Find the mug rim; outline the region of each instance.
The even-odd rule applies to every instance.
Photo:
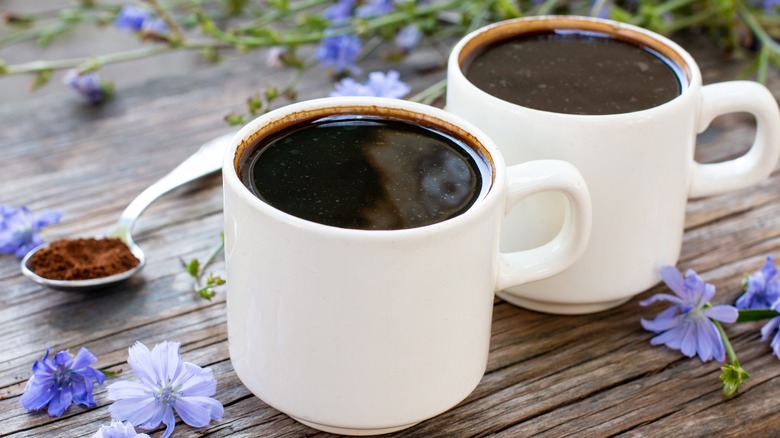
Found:
[[[693,57],[683,48],[671,40],[659,34],[637,26],[608,19],[595,17],[572,15],[543,15],[516,18],[489,24],[473,31],[459,40],[450,53],[448,61],[448,83],[452,75],[493,103],[506,108],[556,116],[596,120],[603,119],[643,117],[657,111],[664,111],[665,107],[686,98],[702,85],[701,73]],[[492,43],[533,31],[554,29],[580,30],[600,33],[647,48],[678,65],[680,72],[675,69],[675,74],[681,82],[681,92],[673,98],[659,105],[641,110],[623,113],[605,114],[571,114],[537,109],[513,103],[490,94],[475,85],[468,79],[463,71],[463,64],[470,54]],[[522,31],[511,29],[520,26],[529,28]],[[682,71],[685,77],[680,77]]]
[[[222,171],[225,190],[229,185],[231,190],[244,203],[275,219],[300,228],[331,235],[391,238],[424,234],[461,226],[483,215],[505,190],[506,182],[506,166],[503,158],[494,142],[484,133],[471,123],[455,115],[438,108],[414,102],[397,99],[373,97],[329,97],[302,101],[281,107],[258,117],[244,125],[232,138],[224,156]],[[489,185],[484,194],[476,199],[472,205],[462,213],[449,219],[418,227],[399,229],[367,229],[345,228],[324,224],[301,218],[281,210],[260,199],[240,180],[239,169],[244,153],[260,139],[274,134],[287,127],[313,119],[342,114],[359,114],[365,110],[365,115],[394,116],[399,119],[440,130],[456,137],[483,157],[490,174],[490,181],[482,182]]]

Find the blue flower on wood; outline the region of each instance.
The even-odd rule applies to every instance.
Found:
[[[759,272],[747,276],[744,286],[744,294],[737,299],[736,306],[739,309],[770,309],[780,298],[780,279],[778,279],[778,271],[774,265],[774,257],[768,256],[764,265]]]
[[[114,23],[117,28],[132,31],[141,31],[145,21],[153,15],[150,12],[144,9],[129,5],[123,5],[116,17]]]
[[[0,253],[13,254],[20,258],[24,257],[31,250],[45,242],[39,231],[47,226],[59,223],[63,213],[61,211],[45,209],[35,213],[25,206],[18,208],[0,205]]]
[[[92,438],[150,438],[149,435],[142,433],[137,433],[132,424],[120,422],[121,421],[112,420],[109,426],[104,425],[94,434]]]
[[[76,69],[72,69],[67,72],[63,78],[63,83],[71,88],[83,97],[93,104],[98,104],[104,101],[110,94],[106,84],[101,81],[99,75],[93,72],[80,74]]]
[[[28,381],[20,401],[23,407],[29,411],[37,411],[48,407],[48,414],[53,417],[60,417],[73,403],[86,407],[94,407],[96,403],[92,395],[94,383],[102,385],[106,375],[89,366],[98,360],[88,349],[82,347],[74,358],[68,351],[61,351],[49,358],[50,349],[47,350],[43,358],[35,362],[32,368],[34,374]]]
[[[323,68],[333,68],[337,73],[348,72],[359,72],[356,61],[362,47],[359,37],[355,35],[337,35],[324,38],[317,50],[315,55]]]
[[[641,302],[640,305],[647,306],[657,301],[671,301],[672,306],[663,311],[653,320],[641,320],[642,326],[647,330],[659,334],[650,340],[653,345],[665,345],[670,348],[681,351],[685,356],[692,357],[697,354],[703,362],[713,359],[723,362],[725,357],[723,340],[713,320],[729,323],[736,322],[739,313],[735,307],[727,305],[711,306],[710,301],[715,293],[715,287],[711,284],[706,283],[692,270],[687,271],[685,279],[677,269],[671,266],[665,266],[660,271],[662,279],[675,295],[665,294],[657,294]]]
[[[174,410],[185,423],[193,427],[204,427],[212,420],[221,420],[223,408],[220,402],[211,397],[216,393],[216,382],[211,371],[181,360],[179,352],[180,346],[179,342],[163,342],[157,345],[150,351],[143,343],[137,342],[129,351],[128,362],[140,382],[121,381],[108,385],[108,398],[115,401],[109,408],[114,419],[126,421],[143,429],[156,429],[162,422],[167,428],[161,437],[166,438],[172,434],[176,423]]]

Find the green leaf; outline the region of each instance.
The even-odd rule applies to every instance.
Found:
[[[200,264],[199,260],[194,258],[187,264],[185,268],[188,273],[193,277],[196,278],[199,276]]]
[[[30,85],[30,90],[34,91],[47,84],[50,80],[52,76],[53,72],[50,68],[46,70],[42,70],[37,73],[34,79]]]
[[[99,370],[97,370],[106,376],[107,377],[114,377],[120,374],[121,374],[121,370],[119,371],[111,371],[103,369]]]
[[[213,290],[212,288],[207,286],[203,288],[198,291],[198,294],[200,297],[210,301],[214,298],[216,294]]]
[[[774,310],[768,309],[748,309],[744,310],[739,310],[739,314],[738,318],[736,322],[744,322],[759,321],[769,319],[780,316],[780,312]]]
[[[8,67],[4,60],[0,59],[0,75],[7,74],[8,72]]]
[[[742,369],[738,361],[734,360],[732,364],[727,364],[721,367],[722,372],[720,378],[723,383],[723,391],[725,396],[730,396],[738,393],[740,388],[750,376],[746,371]]]
[[[245,124],[245,117],[242,115],[231,112],[231,113],[225,116],[224,119],[230,126],[242,125]]]

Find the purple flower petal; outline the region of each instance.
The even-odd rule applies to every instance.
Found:
[[[117,400],[134,398],[153,398],[153,394],[151,390],[141,383],[137,382],[120,381],[113,383],[107,387],[108,393],[108,398],[115,401]]]
[[[141,398],[119,399],[109,406],[109,410],[113,418],[118,420],[127,421],[136,426],[143,424],[155,415],[158,410],[167,408],[166,406],[160,405],[156,402],[154,397],[145,397]],[[152,429],[159,425],[159,421],[155,424],[149,424],[143,428]]]
[[[80,370],[88,367],[97,361],[97,357],[93,354],[86,348],[82,347],[79,351],[75,357],[71,358],[71,366],[73,369]],[[70,358],[70,354],[66,356]]]
[[[63,212],[58,210],[44,209],[38,213],[33,216],[33,228],[37,231],[44,227],[55,224],[59,223],[63,215]]]
[[[354,0],[339,0],[334,4],[330,6],[323,11],[323,15],[329,20],[336,22],[340,22],[345,20],[351,18],[352,12],[354,5]]]
[[[140,31],[145,20],[150,17],[151,14],[146,10],[136,7],[128,5],[123,5],[119,13],[116,17],[114,23],[117,28],[125,30],[136,31]]]
[[[153,387],[157,384],[155,367],[152,358],[151,352],[143,343],[137,342],[129,349],[129,354],[128,363],[131,367],[136,375],[142,383],[148,387]]]
[[[780,316],[772,319],[763,326],[761,330],[761,340],[766,341],[771,335],[775,331],[780,327]]]
[[[150,435],[138,433],[137,434],[132,424],[119,422],[121,421],[112,420],[109,426],[104,425],[94,434],[92,438],[149,438]]]
[[[55,394],[49,404],[48,409],[48,415],[52,417],[60,417],[70,406],[73,400],[71,391],[64,389],[57,390]]]
[[[175,424],[175,419],[173,409],[168,409],[165,414],[162,421],[166,425],[166,429],[164,433],[161,438],[169,438],[172,434],[174,430]]]
[[[666,294],[655,294],[649,298],[642,301],[640,301],[639,305],[644,307],[648,306],[656,302],[661,301],[668,301],[673,303],[681,305],[685,303],[678,297],[672,295]]]
[[[182,383],[178,392],[185,396],[203,396],[208,397],[213,396],[216,392],[216,381],[214,378],[210,369],[201,369],[195,365],[188,363],[184,363],[184,364],[192,374],[193,377]],[[193,367],[197,369],[192,369]]]
[[[410,52],[416,47],[422,37],[422,33],[417,25],[412,24],[404,27],[398,32],[395,38],[395,45],[404,52]]]
[[[39,381],[34,375],[28,381],[25,387],[24,393],[20,399],[22,406],[29,411],[36,411],[42,409],[48,405],[55,393],[52,387],[52,383],[48,379]]]
[[[394,7],[394,0],[370,0],[356,9],[356,16],[363,18],[367,18],[375,16],[383,16],[393,11]]]
[[[776,333],[773,339],[770,343],[770,345],[775,355],[779,358],[780,358],[780,332],[779,332],[777,333]]]
[[[202,427],[206,425],[211,421],[210,410],[202,405],[194,401],[195,397],[191,398],[187,397],[178,400],[174,406],[175,411],[184,422],[193,427]]]
[[[683,354],[689,357],[693,357],[696,353],[696,328],[695,324],[688,323],[684,325],[684,333],[682,339],[681,338],[680,350]]]
[[[683,290],[684,285],[684,281],[679,271],[675,267],[671,266],[665,266],[660,269],[660,275],[664,283],[674,292],[681,298],[686,299],[685,293]]]
[[[323,67],[328,68],[332,68],[337,72],[351,72],[355,73],[360,72],[355,63],[362,48],[360,40],[357,35],[338,35],[336,36],[328,36],[322,40],[316,52],[315,56]]]
[[[20,258],[24,257],[29,251],[45,242],[39,232],[41,228],[58,222],[61,217],[61,213],[50,210],[44,210],[35,215],[25,206],[18,208],[0,205],[0,253],[13,254]]]
[[[735,323],[739,315],[738,311],[735,307],[727,305],[718,305],[703,310],[704,315],[711,319],[717,320],[721,322],[728,323]]]

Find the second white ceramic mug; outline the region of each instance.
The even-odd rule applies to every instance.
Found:
[[[540,159],[560,159],[574,164],[586,178],[593,204],[593,228],[590,242],[584,255],[569,270],[545,280],[510,288],[498,293],[501,298],[519,306],[550,313],[573,314],[595,312],[616,306],[657,283],[659,266],[676,264],[681,248],[687,198],[712,195],[753,185],[766,178],[775,166],[780,152],[780,118],[776,101],[766,88],[755,82],[737,81],[703,86],[700,71],[691,55],[673,42],[650,31],[613,21],[586,17],[563,16],[526,17],[494,24],[473,32],[459,42],[450,55],[448,66],[447,110],[472,122],[495,141],[509,165]],[[490,43],[525,33],[552,30],[574,30],[604,34],[649,48],[681,67],[683,89],[679,96],[657,107],[630,113],[607,115],[571,115],[537,110],[520,106],[492,96],[469,82],[462,70],[464,60]],[[502,231],[501,250],[512,251],[539,245],[557,233],[564,215],[564,203],[556,194],[541,194],[525,200],[507,218]],[[719,115],[746,111],[757,119],[757,134],[751,150],[739,158],[717,164],[699,164],[694,159],[695,138]]]

